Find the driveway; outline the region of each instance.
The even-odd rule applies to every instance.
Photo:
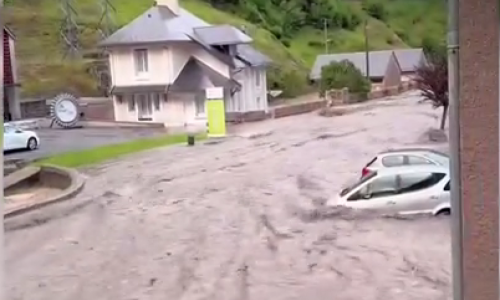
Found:
[[[321,204],[349,178],[358,175],[362,167],[375,152],[392,147],[421,144],[423,132],[436,125],[439,112],[426,105],[418,105],[414,96],[385,106],[334,118],[326,118],[311,114],[239,126],[237,135],[219,142],[191,147],[179,146],[149,151],[84,171],[88,177],[85,189],[76,199],[18,219],[24,221],[36,217],[28,228],[14,230],[16,219],[6,222],[6,270],[10,300],[34,298],[38,300],[139,299],[155,300],[172,299],[256,300],[331,299],[347,300],[410,299],[434,300],[451,299],[449,219],[443,218],[415,218],[409,219],[381,218],[371,214],[335,209],[327,210]]]
[[[59,153],[86,149],[104,145],[120,143],[142,138],[158,136],[166,133],[165,130],[154,128],[87,128],[66,130],[62,129],[51,129],[45,128],[36,131],[41,140],[40,148],[34,151],[18,151],[5,154],[5,158],[33,160],[50,156]]]

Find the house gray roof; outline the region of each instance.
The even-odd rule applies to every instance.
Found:
[[[242,32],[235,28],[227,25],[213,26],[181,8],[178,15],[175,14],[166,6],[157,5],[152,7],[131,22],[115,32],[98,45],[102,47],[138,45],[156,43],[179,42],[196,42],[215,55],[218,52],[220,52],[211,46],[216,45],[224,41],[233,42],[237,39],[248,42],[253,40]],[[244,60],[250,60],[249,64],[253,66],[261,65],[264,55],[250,46],[246,45],[237,45],[239,46],[246,46],[252,49],[252,53],[248,54],[250,50],[244,48],[243,52],[248,55],[241,55]],[[227,37],[218,37],[213,35],[217,33],[228,34]],[[226,62],[228,60],[222,58],[223,54],[216,56]]]
[[[193,29],[195,35],[196,35],[204,42],[209,45],[233,45],[250,43],[253,41],[252,38],[247,35],[234,27],[230,25],[215,25],[211,26],[199,27]]]
[[[416,67],[420,64],[426,61],[424,52],[422,48],[417,48],[413,49],[400,49],[394,50],[397,59],[403,72],[411,72],[415,71]]]
[[[317,57],[310,74],[310,79],[317,80],[321,78],[321,68],[333,62],[339,62],[344,60],[348,60],[352,63],[361,71],[363,75],[366,75],[366,52],[351,52],[353,53],[330,54],[320,55]],[[373,51],[369,53],[369,67],[370,77],[384,77],[389,61],[391,58],[391,51]]]
[[[268,65],[272,63],[272,61],[270,58],[258,51],[256,49],[249,45],[241,44],[242,45],[237,45],[237,56],[244,61],[252,66],[264,66]]]
[[[174,82],[169,90],[182,92],[183,91],[203,90],[209,87],[220,86],[231,88],[241,86],[238,82],[222,75],[200,61],[192,57],[186,64]]]
[[[102,46],[113,46],[170,42],[185,41],[192,41],[188,34],[193,34],[193,27],[197,27],[208,26],[208,24],[181,8],[179,15],[175,15],[167,7],[161,6],[153,6],[131,22],[115,32],[99,44]]]

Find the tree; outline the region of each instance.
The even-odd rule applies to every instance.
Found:
[[[384,3],[380,2],[376,0],[367,0],[362,3],[362,7],[364,11],[366,11],[368,15],[379,20],[383,21],[385,20],[387,16],[387,12]]]
[[[362,74],[360,70],[356,68],[354,64],[346,60],[338,62],[331,62],[330,64],[323,67],[321,72],[320,91],[320,95],[324,96],[327,91],[334,89],[348,88],[349,92],[355,94],[365,97],[370,90],[370,81]]]
[[[443,109],[440,127],[441,130],[444,130],[449,106],[448,83],[448,68],[446,55],[439,53],[435,53],[428,56],[426,61],[417,67],[416,72],[415,81],[425,101],[430,101],[435,108],[443,107]]]

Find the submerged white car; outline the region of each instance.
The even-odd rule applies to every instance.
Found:
[[[394,167],[376,170],[365,176],[355,183],[342,190],[340,194],[327,202],[327,206],[346,206],[355,209],[370,209],[385,214],[405,214],[430,213],[435,215],[450,214],[451,210],[450,203],[450,180],[449,169],[446,167],[431,165],[419,165],[415,166]]]
[[[38,136],[35,132],[31,131],[23,130],[13,125],[8,123],[4,123],[3,149],[3,151],[7,151],[23,149],[34,150],[38,148],[40,144],[40,140]]]

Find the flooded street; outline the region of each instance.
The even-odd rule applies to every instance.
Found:
[[[312,114],[238,126],[232,136],[219,142],[210,142],[192,147],[179,146],[148,151],[84,171],[88,177],[84,191],[74,200],[7,224],[6,245],[9,299],[66,300],[139,300],[181,299],[246,300],[337,299],[341,300],[416,299],[451,299],[449,219],[424,217],[403,219],[379,217],[368,213],[357,213],[346,210],[327,210],[321,205],[348,180],[359,175],[362,168],[378,151],[393,147],[421,145],[424,132],[438,123],[439,111],[417,101],[416,97],[410,97],[339,117],[327,118]],[[32,218],[32,226],[18,225]]]

